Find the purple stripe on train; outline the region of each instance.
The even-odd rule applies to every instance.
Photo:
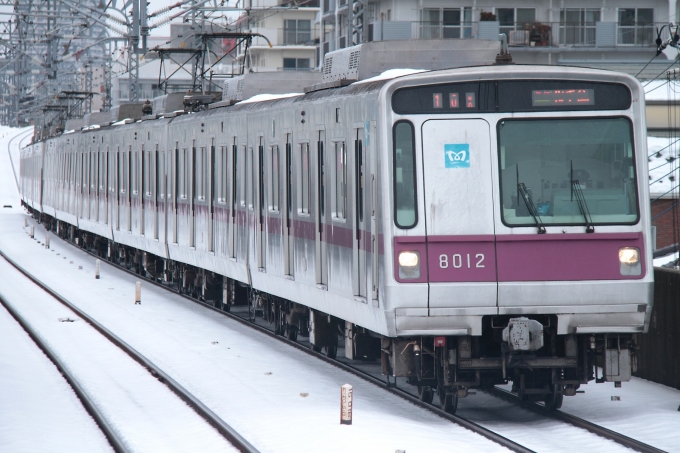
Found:
[[[525,235],[481,235],[413,237],[396,237],[394,242],[395,252],[394,276],[397,281],[406,283],[413,282],[487,282],[617,280],[642,279],[646,273],[646,266],[643,258],[641,276],[621,276],[617,251],[622,247],[637,247],[644,258],[644,244],[642,232],[624,233]],[[398,253],[403,250],[418,251],[422,261],[428,264],[421,269],[421,278],[412,280],[401,280],[398,276]]]

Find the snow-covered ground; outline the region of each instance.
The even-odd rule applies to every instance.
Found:
[[[59,358],[100,410],[131,452],[163,451],[168,452],[202,451],[235,453],[236,449],[172,392],[145,369],[84,321],[26,278],[4,260],[0,258],[0,297],[8,301],[42,338]],[[22,372],[39,377],[40,371],[23,367]],[[60,418],[60,410],[44,414],[49,417]],[[16,406],[18,402],[8,395],[8,399]],[[28,400],[29,405],[38,406],[38,402]],[[64,322],[65,318],[73,320]]]
[[[113,452],[108,442],[95,423],[82,406],[76,395],[57,369],[37,347],[20,325],[16,323],[4,307],[0,307],[0,452],[63,452],[80,453]]]

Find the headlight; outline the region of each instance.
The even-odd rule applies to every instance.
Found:
[[[640,250],[636,247],[622,247],[619,250],[620,274],[626,276],[637,276],[641,274]]]
[[[419,252],[415,251],[401,251],[398,256],[399,270],[399,279],[415,279],[420,278],[420,265]]]
[[[639,263],[639,249],[634,247],[619,248],[619,260],[621,264],[632,265]]]

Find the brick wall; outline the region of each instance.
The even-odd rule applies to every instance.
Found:
[[[656,239],[656,246],[659,248],[674,244],[680,239],[680,204],[674,205],[680,200],[676,199],[661,199],[651,203],[652,225],[657,226]],[[674,216],[675,218],[675,227],[676,229],[674,233]]]

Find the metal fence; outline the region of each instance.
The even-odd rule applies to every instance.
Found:
[[[655,268],[654,305],[648,334],[640,335],[638,359],[638,369],[635,375],[639,377],[671,387],[680,389],[680,271],[671,269]]]
[[[505,23],[496,21],[464,22],[380,21],[373,21],[371,39],[375,41],[403,39],[448,39],[473,38],[498,40],[498,33],[505,33],[510,46],[521,47],[642,47],[655,46],[655,28],[662,24],[632,25],[614,22],[563,22]]]

